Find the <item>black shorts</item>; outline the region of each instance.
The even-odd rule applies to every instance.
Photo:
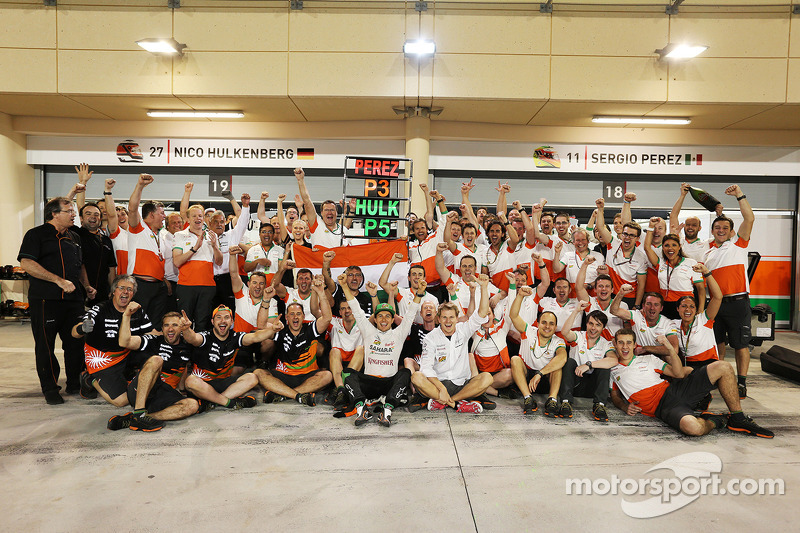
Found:
[[[150,413],[155,413],[161,411],[185,398],[180,392],[179,392],[159,378],[156,382],[148,395],[145,405],[145,409]],[[136,397],[138,385],[138,373],[128,385],[127,394],[130,405],[134,408],[136,401]]]
[[[220,393],[224,392],[230,386],[237,381],[240,376],[230,376],[226,378],[215,379],[205,382],[208,384],[217,392]]]
[[[751,336],[751,319],[752,313],[749,296],[745,295],[741,300],[723,301],[715,318],[714,327],[715,339],[718,344],[725,342],[734,349],[748,348]]]
[[[464,383],[465,384],[459,385],[455,385],[452,381],[448,380],[439,380],[445,387],[449,395],[452,396],[456,394],[461,390],[462,390],[469,380]]]
[[[310,372],[298,375],[291,375],[283,373],[273,369],[274,370],[270,370],[270,374],[278,379],[290,388],[295,388],[303,384],[305,381],[319,372],[319,370],[314,370]]]
[[[259,351],[260,343],[259,343],[248,346],[245,346],[238,349],[235,355],[234,366],[246,368],[252,368],[256,367],[256,362],[260,355]]]
[[[126,371],[126,361],[121,361],[113,366],[103,369],[91,374],[91,378],[96,380],[101,389],[113,400],[126,393],[128,386],[128,382],[125,377]]]
[[[680,432],[680,420],[687,415],[694,415],[693,407],[704,398],[715,387],[710,381],[707,374],[707,365],[694,370],[686,377],[682,379],[674,379],[667,388],[655,412],[655,416]]]
[[[550,383],[549,374],[545,375],[543,374],[535,390],[532,390],[531,393],[549,394],[550,390]],[[527,371],[526,375],[526,379],[529,383],[531,381],[536,373],[536,370],[529,368],[526,364]]]

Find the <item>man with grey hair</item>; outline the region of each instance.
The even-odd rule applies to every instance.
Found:
[[[34,337],[36,366],[42,392],[48,405],[60,404],[65,402],[60,395],[58,381],[61,368],[53,351],[57,333],[61,338],[63,343],[67,393],[76,393],[79,389],[79,376],[83,366],[80,341],[71,337],[70,330],[84,311],[84,288],[90,297],[94,297],[95,291],[89,284],[82,263],[82,252],[80,237],[71,230],[75,216],[72,199],[79,188],[86,188],[81,184],[75,184],[68,197],[58,197],[47,202],[44,208],[45,223],[28,231],[23,238],[18,257],[21,267],[31,276],[28,297],[32,332]]]

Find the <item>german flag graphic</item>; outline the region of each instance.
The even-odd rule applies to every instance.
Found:
[[[314,160],[314,148],[297,148],[297,160]]]

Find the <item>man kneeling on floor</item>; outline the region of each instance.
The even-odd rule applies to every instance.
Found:
[[[137,282],[132,276],[121,275],[112,282],[110,299],[91,308],[82,322],[73,327],[72,337],[79,338],[85,335],[85,358],[87,370],[80,375],[81,395],[85,398],[95,398],[98,394],[107,402],[117,407],[129,406],[128,383],[126,377],[129,349],[121,345],[119,339],[121,323],[126,318],[129,331],[140,334],[150,332],[153,328],[150,320],[139,304],[132,301],[137,289]],[[129,427],[134,430],[155,431],[163,428],[163,422],[147,415],[145,408],[148,395],[159,379],[163,360],[158,356],[152,356],[144,362],[138,376],[139,388],[134,400],[134,408],[137,415],[131,418]]]
[[[219,305],[212,313],[212,330],[200,333],[187,330],[183,333],[184,339],[195,348],[192,354],[192,372],[186,379],[186,388],[196,397],[201,400],[201,409],[205,410],[217,405],[235,409],[255,407],[256,403],[254,396],[242,396],[258,384],[258,380],[253,373],[245,373],[237,377],[232,375],[232,371],[237,350],[242,347],[260,343],[266,339],[272,337],[281,326],[270,323],[264,328],[248,333],[232,331],[233,315],[231,309],[224,305]]]
[[[413,374],[411,380],[419,393],[430,399],[427,404],[428,410],[440,410],[449,406],[466,413],[479,413],[483,411],[483,407],[479,402],[471,400],[482,395],[493,382],[493,376],[486,371],[472,377],[468,352],[468,341],[486,320],[489,311],[488,276],[484,274],[477,279],[481,290],[481,299],[479,308],[472,314],[466,322],[458,322],[458,306],[449,302],[441,305],[437,314],[440,325],[425,337],[420,362],[420,371]],[[418,402],[412,400],[409,410],[414,411],[419,408]]]
[[[141,422],[143,415],[158,421],[180,420],[198,412],[199,404],[195,399],[185,398],[177,389],[185,382],[186,369],[190,361],[191,347],[182,340],[181,332],[191,328],[191,321],[185,316],[173,311],[165,314],[162,320],[162,334],[131,335],[130,318],[140,307],[139,303],[131,302],[123,313],[119,335],[119,345],[132,351],[130,357],[136,367],[141,360],[146,364],[152,356],[160,357],[163,362],[160,371],[160,379],[153,380],[143,406],[137,405],[138,390],[146,390],[150,377],[139,372],[128,385],[127,396],[130,404],[135,406],[135,411],[121,415],[117,415],[109,419],[107,426],[109,430],[117,430],[129,427],[135,430],[154,431],[163,427],[163,422],[160,426],[143,429]]]
[[[321,316],[312,322],[304,323],[305,312],[302,304],[298,302],[288,303],[286,307],[286,324],[282,329],[266,339],[262,346],[262,350],[267,351],[274,349],[275,363],[270,370],[260,368],[253,371],[259,383],[265,390],[264,403],[271,403],[282,397],[296,400],[300,403],[309,406],[317,405],[315,393],[333,381],[331,371],[318,369],[317,356],[319,341],[325,334],[332,318],[332,313],[329,301],[324,292],[324,283],[321,276],[312,282],[312,296],[318,299]]]
[[[411,372],[408,368],[397,369],[402,349],[418,311],[422,297],[426,295],[426,281],[420,280],[412,302],[407,308],[400,325],[392,330],[395,313],[392,303],[379,304],[374,311],[375,327],[370,323],[355,296],[347,283],[346,274],[339,275],[339,284],[355,318],[364,343],[364,349],[353,358],[363,357],[363,371],[353,370],[361,365],[359,361],[353,361],[343,370],[344,384],[357,411],[355,426],[361,426],[373,418],[366,404],[367,394],[374,398],[384,395],[385,399],[382,411],[378,414],[378,421],[382,426],[390,427],[392,410],[398,405],[401,397],[407,392],[411,377]]]
[[[609,356],[592,364],[594,368],[610,368],[613,383],[612,400],[619,409],[632,416],[639,413],[658,418],[686,435],[699,436],[707,434],[714,429],[726,427],[730,430],[766,438],[773,438],[773,432],[760,426],[741,411],[736,374],[731,364],[725,361],[716,361],[695,370],[684,368],[673,346],[665,336],[661,335],[657,339],[668,351],[666,362],[651,354],[635,356],[634,349],[636,345],[634,331],[624,327],[614,335],[615,352],[609,352]],[[718,389],[729,410],[729,415],[706,413],[695,415],[692,408],[714,388]],[[676,378],[669,382],[662,379],[662,375]]]

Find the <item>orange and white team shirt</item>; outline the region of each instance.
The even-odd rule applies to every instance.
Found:
[[[213,265],[214,255],[214,250],[209,239],[205,237],[199,250],[192,254],[187,262],[178,267],[179,273],[178,284],[186,286],[215,286]],[[189,229],[185,229],[174,234],[173,250],[178,250],[183,253],[194,247],[197,243],[198,235],[192,233]]]
[[[699,237],[692,241],[688,241],[683,237],[681,237],[681,249],[686,256],[693,259],[698,262],[703,262],[706,251],[709,249],[709,241],[700,239]]]
[[[164,280],[164,268],[165,260],[162,253],[159,237],[140,219],[137,226],[129,226],[128,239],[128,273],[133,275],[150,277],[160,281]]]
[[[560,337],[554,335],[542,345],[539,340],[537,327],[527,325],[525,331],[520,332],[521,340],[519,353],[528,368],[541,371],[554,357],[559,346],[566,349],[565,341]]]
[[[297,289],[296,288],[286,287],[287,295],[282,299],[287,306],[292,303],[300,303],[303,307],[305,315],[304,318],[304,323],[309,323],[316,320],[316,316],[312,313],[311,306],[311,291],[306,298],[301,297]]]
[[[318,214],[308,229],[311,232],[310,241],[313,247],[332,248],[350,245],[350,241],[347,239],[342,240],[342,236],[343,228],[338,222],[332,231],[326,226]]]
[[[517,245],[514,255],[515,268],[525,268],[527,272],[527,284],[531,286],[534,282],[534,277],[540,279],[540,275],[538,272],[538,266],[532,263],[531,255],[535,248],[535,246],[530,245],[524,237]],[[535,268],[537,272],[533,272]]]
[[[441,281],[435,267],[435,257],[438,243],[444,242],[443,235],[445,224],[439,224],[436,230],[425,238],[422,242],[416,241],[409,241],[408,248],[408,255],[410,266],[419,265],[424,266],[426,277],[426,281],[429,286],[440,285]]]
[[[559,333],[562,326],[567,319],[578,306],[578,300],[575,298],[568,298],[566,302],[562,305],[554,297],[543,297],[539,304],[542,312],[548,311],[553,313],[557,319],[557,324]],[[580,330],[582,325],[582,314],[579,314],[573,324],[572,330]]]
[[[510,247],[509,241],[504,241],[500,246],[499,251],[495,252],[491,246],[487,247],[484,257],[484,266],[486,266],[492,283],[501,290],[508,291],[509,285],[509,281],[506,276],[506,273],[511,272],[516,268],[515,254],[515,250]]]
[[[508,313],[509,308],[504,308],[504,314],[498,319],[496,315],[494,322],[488,329],[482,326],[476,331],[472,338],[472,352],[479,372],[488,372],[493,373],[510,367],[510,355],[508,351],[507,340],[511,323]],[[516,290],[511,289],[508,296],[512,301],[516,296]]]
[[[271,264],[266,267],[259,265],[251,272],[263,272],[266,277],[267,286],[271,283],[278,269],[279,263],[284,257],[285,249],[274,244],[265,250],[263,246],[259,243],[251,247],[247,254],[246,262],[250,263],[260,259],[268,259]]]
[[[646,292],[660,292],[658,272],[658,267],[652,264],[647,256],[645,251],[645,255],[647,259],[647,275],[645,289]],[[651,244],[651,248],[659,258],[659,266],[665,264],[665,259],[663,255],[661,245],[657,246]],[[638,244],[637,247],[643,249],[644,244]]]
[[[461,260],[464,256],[472,256],[476,262],[476,272],[479,273],[484,265],[483,261],[485,257],[485,249],[488,247],[484,245],[474,244],[474,250],[472,250],[462,243],[456,243],[456,250],[452,253],[455,263],[455,269],[454,273],[461,276],[460,264]]]
[[[694,285],[703,283],[702,275],[691,268],[697,264],[695,260],[688,258],[681,258],[678,264],[673,268],[665,259],[661,260],[658,270],[659,291],[666,301],[672,302],[677,300],[684,296],[692,296]]]
[[[413,301],[415,296],[413,290],[410,288],[400,288],[395,297],[397,305],[397,315],[403,318]],[[431,302],[438,307],[439,303],[437,298],[430,293],[426,293],[424,297],[421,298],[420,307],[421,308],[422,303]],[[417,324],[422,324],[423,321],[418,308],[413,322]]]
[[[749,281],[747,275],[748,254],[749,240],[745,240],[737,234],[736,239],[729,240],[718,246],[712,240],[706,253],[704,263],[711,272],[722,290],[723,296],[728,296],[749,293]]]
[[[234,331],[245,333],[249,333],[253,331],[257,328],[257,318],[262,303],[262,299],[254,299],[250,296],[248,288],[244,287],[234,294],[235,298],[235,308]],[[272,317],[272,313],[274,301],[270,301],[270,317]],[[277,307],[275,307],[275,316],[277,316]]]
[[[342,353],[342,361],[347,362],[351,360],[356,349],[360,346],[365,345],[358,325],[354,322],[349,330],[341,317],[333,317],[330,324],[329,329],[331,340],[331,348],[338,348]]]
[[[461,309],[462,315],[466,314],[470,303],[471,295],[469,285],[459,276],[452,273],[446,282],[444,286],[455,285],[457,292],[453,295],[449,295],[449,301],[458,305]],[[499,292],[497,287],[490,282],[487,287],[490,298]],[[476,301],[476,309],[480,302],[480,289],[478,288],[475,295]]]
[[[630,284],[634,290],[634,295],[638,285],[638,275],[647,273],[648,261],[645,253],[639,247],[635,247],[630,255],[627,257],[622,249],[622,241],[614,236],[611,244],[607,245],[606,263],[609,268],[609,274],[612,279],[615,293],[619,292],[621,286],[625,284]]]
[[[666,337],[679,334],[674,325],[673,321],[660,314],[653,327],[649,325],[642,311],[638,310],[632,310],[631,315],[632,329],[635,331],[637,346],[658,346],[661,344],[656,339],[663,334]]]
[[[687,332],[684,332],[681,326],[681,320],[677,319],[672,322],[678,331],[679,345],[687,361],[696,361],[719,360],[717,345],[713,329],[714,324],[714,320],[709,320],[705,312],[704,313],[696,315]]]
[[[649,354],[636,356],[626,365],[619,363],[611,369],[611,377],[613,388],[618,389],[628,401],[636,404],[642,409],[642,413],[653,418],[659,404],[669,383],[660,377],[667,364],[656,356]]]
[[[129,258],[128,247],[128,231],[118,226],[116,231],[110,235],[117,263],[116,272],[117,275],[123,275],[128,273],[128,262]]]
[[[570,351],[569,356],[577,362],[578,366],[603,359],[608,351],[612,350],[613,346],[611,342],[601,336],[592,347],[589,347],[589,340],[587,331],[576,332],[576,341],[567,343],[570,347]],[[586,373],[592,374],[593,370],[590,370]]]
[[[605,339],[612,340],[616,332],[624,326],[625,321],[610,312],[611,300],[604,306],[601,303],[596,297],[589,297],[590,307],[586,310],[586,314],[590,313],[597,310],[603,312],[606,316],[608,320],[606,326],[601,334]],[[620,310],[629,310],[628,304],[621,300],[620,305]]]
[[[575,286],[578,273],[586,260],[590,256],[596,260],[587,266],[585,280],[585,284],[594,283],[597,277],[597,267],[605,263],[602,254],[591,250],[583,260],[580,256],[574,249],[566,252],[562,251],[559,262],[565,267],[562,272],[571,285],[570,297],[577,297]]]

